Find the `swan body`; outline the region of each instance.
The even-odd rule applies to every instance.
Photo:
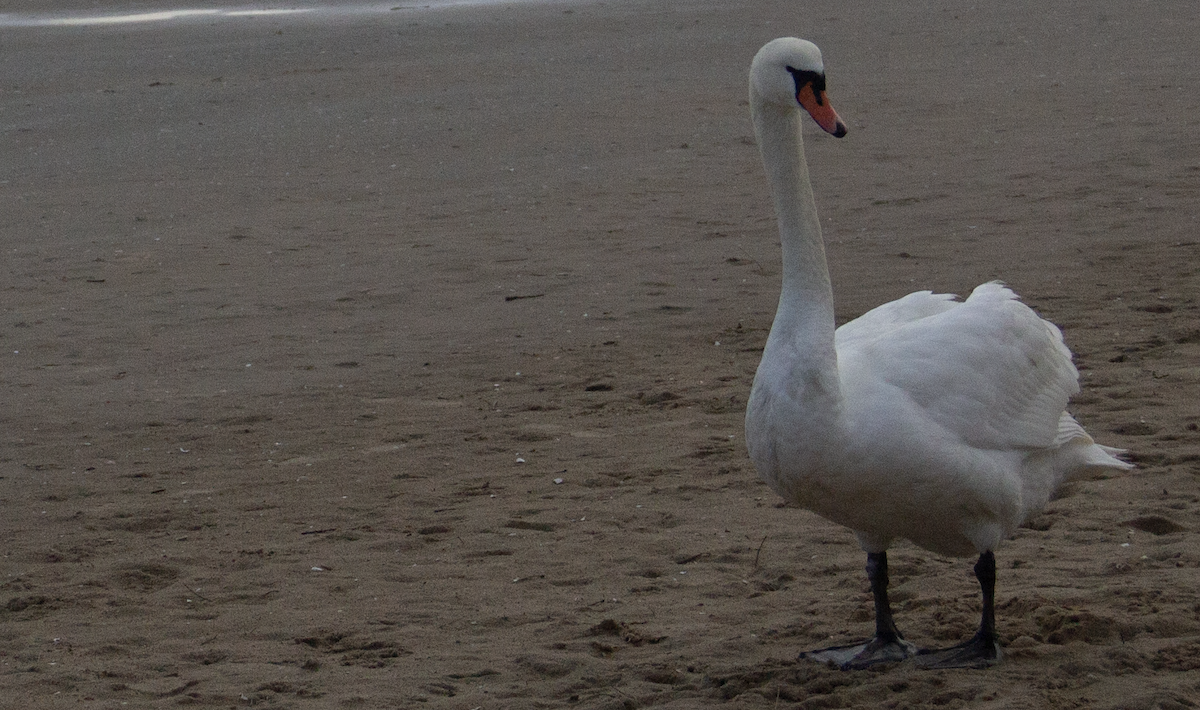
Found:
[[[886,600],[886,549],[901,537],[935,553],[954,556],[981,555],[976,569],[985,590],[985,618],[990,604],[985,578],[996,545],[1044,506],[1062,482],[1095,469],[1128,470],[1115,449],[1097,445],[1066,410],[1069,398],[1079,390],[1078,373],[1058,328],[1037,315],[1000,282],[983,283],[962,302],[949,295],[920,291],[876,308],[835,330],[832,290],[800,132],[803,107],[828,132],[841,138],[847,129],[827,101],[822,54],[811,42],[783,37],[766,44],[755,57],[750,76],[751,111],[779,222],[784,265],[780,301],[749,398],[746,419],[746,445],[760,475],[780,496],[854,531],[866,553],[876,599],[877,626],[890,650],[884,658],[866,657],[861,665],[916,653],[894,630]],[[979,645],[987,663],[999,657],[993,628]],[[974,656],[964,664],[951,660],[945,665],[977,665]]]

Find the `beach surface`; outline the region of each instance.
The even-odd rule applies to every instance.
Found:
[[[371,13],[207,16],[108,25],[0,27],[0,252],[0,707],[579,708],[1186,708],[1200,696],[1200,83],[1193,49],[1200,22],[1191,2],[975,5],[938,1],[910,5],[656,0],[396,9]],[[915,290],[961,293],[999,278],[1066,333],[1083,381],[1070,410],[1100,443],[1128,449],[1134,472],[1075,483],[998,550],[997,616],[1006,659],[989,670],[924,671],[904,665],[847,673],[796,660],[797,652],[866,637],[873,628],[864,557],[850,532],[782,502],[757,478],[741,440],[744,406],[777,301],[780,277],[778,234],[746,107],[746,71],[757,48],[783,34],[809,38],[823,47],[831,99],[850,129],[840,142],[807,126],[807,153],[826,239],[839,321]],[[889,554],[899,628],[920,646],[948,646],[973,634],[981,604],[971,565],[899,542]],[[25,16],[100,9],[90,3],[7,2],[0,12]],[[145,2],[103,13],[193,9]]]

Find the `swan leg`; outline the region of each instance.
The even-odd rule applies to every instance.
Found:
[[[995,625],[995,612],[994,595],[996,575],[994,554],[989,550],[980,555],[974,570],[981,587],[983,606],[980,628],[973,638],[961,644],[944,649],[923,652],[915,661],[921,667],[934,669],[943,668],[981,668],[1000,662],[1002,655]]]
[[[894,622],[887,593],[888,581],[886,552],[869,553],[866,569],[874,599],[876,626],[875,637],[865,643],[826,648],[800,654],[799,658],[833,664],[844,670],[860,669],[884,662],[898,662],[920,653],[916,646],[904,640]]]

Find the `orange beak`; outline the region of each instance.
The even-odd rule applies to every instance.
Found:
[[[839,138],[845,136],[847,132],[847,127],[830,104],[824,90],[815,94],[811,83],[806,83],[800,90],[796,97],[799,104],[806,109],[815,122],[825,131]]]

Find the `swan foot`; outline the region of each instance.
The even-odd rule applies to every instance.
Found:
[[[876,636],[870,641],[862,644],[832,647],[800,653],[799,659],[831,664],[842,670],[861,670],[878,664],[900,662],[924,653],[913,644],[897,636],[890,638]]]
[[[832,664],[843,670],[854,670],[867,668],[882,663],[899,662],[920,654],[920,649],[903,638],[895,625],[887,595],[888,577],[886,552],[869,553],[866,570],[871,586],[875,605],[876,631],[874,638],[862,644],[834,647],[801,653],[798,658]]]
[[[976,668],[985,668],[999,663],[1002,659],[1001,647],[995,635],[980,631],[969,641],[944,649],[922,651],[914,658],[914,662],[918,667],[926,669]]]
[[[949,648],[923,652],[914,660],[919,667],[930,669],[959,668],[984,668],[999,663],[1003,658],[995,625],[994,610],[995,565],[994,554],[989,550],[981,554],[975,566],[974,570],[981,587],[983,599],[983,608],[980,626],[974,637],[966,642]]]

